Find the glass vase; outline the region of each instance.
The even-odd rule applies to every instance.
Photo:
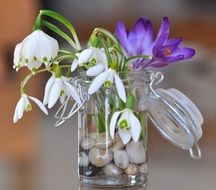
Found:
[[[111,138],[110,131],[110,122],[112,117],[115,112],[124,109],[124,104],[117,95],[115,84],[108,88],[103,87],[94,94],[90,96],[82,108],[78,113],[78,123],[79,153],[79,157],[78,161],[79,165],[79,171],[80,181],[82,185],[85,185],[97,187],[101,186],[110,187],[122,187],[140,185],[146,185],[147,181],[148,169],[147,142],[147,114],[146,101],[149,94],[149,85],[151,81],[151,72],[134,72],[130,74],[121,73],[120,76],[125,86],[126,94],[133,94],[135,101],[135,105],[133,109],[133,113],[137,117],[141,124],[141,133],[138,141],[134,142],[132,138],[128,143],[124,144],[118,132],[118,126],[116,126],[114,138]],[[80,92],[81,96],[83,97],[87,95],[88,89],[91,82],[90,78],[83,77],[79,80]]]

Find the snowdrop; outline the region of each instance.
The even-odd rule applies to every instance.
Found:
[[[46,84],[45,89],[45,93],[43,101],[44,105],[48,105],[48,107],[49,109],[53,107],[56,103],[59,98],[60,98],[61,103],[62,103],[67,95],[70,95],[79,105],[81,102],[81,101],[78,93],[75,87],[68,83],[66,77],[60,76],[62,77],[55,77],[54,73],[50,78]]]
[[[83,64],[88,63],[89,63],[90,68],[86,71],[87,76],[95,76],[99,74],[105,70],[106,68],[107,70],[107,61],[106,56],[104,50],[105,49],[94,48],[96,47],[91,47],[89,48],[84,50],[80,53],[76,53],[77,59],[74,60],[71,67],[71,72],[72,72],[79,66],[83,66]]]
[[[112,86],[112,85],[114,81],[116,86],[117,92],[119,96],[123,102],[126,102],[126,94],[124,86],[122,81],[114,69],[110,68],[101,73],[94,79],[89,88],[88,93],[90,94],[94,94],[104,83],[104,86],[108,88]]]
[[[49,66],[51,60],[57,56],[59,48],[59,44],[58,44],[57,40],[56,40],[40,30],[36,30],[25,38],[22,42],[16,45],[14,53],[14,65],[13,67],[17,70],[22,67],[26,66],[31,70],[38,69],[44,62],[46,66]]]
[[[24,93],[21,96],[21,97],[16,106],[14,115],[13,120],[14,124],[15,123],[20,119],[22,118],[24,111],[26,111],[27,112],[32,110],[32,105],[30,103],[29,99],[30,99],[37,104],[40,109],[47,115],[48,115],[47,109],[45,107],[41,101],[34,97],[29,96]]]
[[[110,126],[110,134],[113,139],[114,137],[116,122],[117,124],[119,135],[122,140],[124,144],[126,144],[130,141],[131,137],[136,142],[137,142],[140,136],[141,132],[141,126],[140,122],[131,109],[127,108],[121,111],[118,111],[114,113],[111,119]],[[120,114],[122,116],[119,118]]]

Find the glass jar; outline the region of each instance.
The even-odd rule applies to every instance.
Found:
[[[124,109],[124,103],[119,99],[115,85],[109,88],[102,87],[101,89],[94,94],[88,97],[88,99],[82,108],[78,113],[78,122],[79,132],[78,136],[79,140],[79,175],[81,184],[97,187],[98,186],[113,186],[118,187],[140,185],[145,185],[147,182],[148,167],[147,144],[147,113],[146,102],[149,92],[149,84],[151,83],[152,73],[150,72],[138,72],[140,71],[129,74],[121,73],[120,76],[125,86],[126,92],[127,95],[132,93],[135,99],[135,105],[133,109],[133,114],[139,119],[141,126],[141,133],[139,138],[136,142],[131,139],[128,143],[124,144],[118,132],[118,124],[116,124],[114,138],[111,138],[110,131],[110,122],[112,117],[115,112]],[[91,79],[89,78],[83,77],[79,80],[80,92],[83,99],[87,94]]]
[[[123,102],[119,99],[115,85],[108,88],[103,87],[93,95],[89,96],[88,90],[93,78],[82,76],[70,81],[72,84],[77,86],[82,102],[81,104],[74,103],[68,114],[66,111],[71,99],[70,96],[64,101],[55,116],[58,120],[55,126],[59,126],[78,111],[79,151],[79,174],[81,184],[96,187],[122,187],[140,185],[146,186],[147,182],[148,168],[147,143],[147,115],[162,136],[173,145],[184,150],[188,150],[192,158],[197,159],[201,158],[201,151],[198,142],[202,135],[203,116],[194,103],[184,94],[178,90],[173,88],[167,89],[155,89],[155,85],[164,79],[161,72],[154,73],[150,71],[133,71],[133,73],[119,73],[126,90],[127,96],[133,95],[135,101],[129,115],[123,117],[124,111],[128,111]],[[126,131],[127,142],[121,132],[122,126]],[[131,114],[136,118],[136,121],[130,122]],[[133,135],[136,130],[140,131],[135,139]]]

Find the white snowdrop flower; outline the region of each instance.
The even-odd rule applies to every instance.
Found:
[[[105,54],[104,49],[101,48],[101,49],[93,47],[91,47],[89,48],[84,50],[80,53],[76,53],[77,59],[74,60],[72,64],[71,69],[72,73],[78,66],[83,66],[83,64],[88,63],[89,63],[90,68],[87,70],[86,74],[89,76],[95,76],[102,72],[106,69],[108,68],[108,66],[107,59]]]
[[[16,45],[14,53],[14,65],[13,67],[17,70],[22,67],[26,66],[31,70],[38,69],[42,64],[43,63],[47,66],[49,66],[51,60],[57,56],[59,49],[59,45],[57,41],[58,40],[56,40],[40,30],[36,30],[25,38],[22,42]]]
[[[130,109],[127,108],[122,111],[115,112],[112,117],[111,119],[110,126],[110,134],[113,139],[114,137],[114,136],[116,125],[117,124],[118,131],[119,135],[122,140],[124,144],[126,144],[130,141],[131,137],[136,142],[137,142],[140,136],[141,132],[141,126],[140,122],[131,109]],[[119,119],[119,117],[121,113],[121,117]]]
[[[49,109],[53,107],[56,103],[59,98],[60,98],[61,103],[64,101],[65,97],[69,95],[79,104],[81,104],[80,96],[79,95],[76,88],[68,82],[66,78],[62,76],[58,78],[57,79],[54,75],[54,73],[47,82],[45,88],[45,93],[43,101],[44,105],[48,105],[48,107]]]
[[[30,103],[29,99],[30,99],[37,104],[40,109],[47,115],[48,115],[47,109],[45,107],[41,101],[34,97],[29,96],[24,93],[21,96],[21,97],[16,106],[14,115],[13,120],[14,124],[15,123],[20,119],[22,118],[24,111],[26,111],[27,112],[32,110],[32,105]]]
[[[89,88],[88,92],[89,94],[93,94],[104,84],[105,87],[107,88],[111,87],[114,82],[116,86],[117,92],[119,96],[123,102],[126,102],[126,94],[124,86],[122,81],[114,69],[110,68],[101,73],[94,79]]]

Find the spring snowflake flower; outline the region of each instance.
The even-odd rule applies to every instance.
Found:
[[[39,68],[44,62],[46,66],[49,66],[50,61],[57,56],[59,50],[59,46],[57,40],[56,40],[40,30],[36,30],[28,36],[20,43],[16,45],[14,53],[14,65],[13,67],[17,70],[24,66],[27,66],[30,70],[34,70]]]
[[[72,72],[79,66],[83,66],[83,64],[88,63],[90,67],[89,69],[88,69],[86,74],[89,76],[95,76],[99,74],[105,70],[106,68],[107,70],[107,61],[106,56],[104,51],[105,50],[101,48],[101,49],[93,47],[91,47],[89,48],[84,50],[80,53],[77,53],[76,55],[78,58],[73,61],[71,68],[71,72]]]
[[[89,94],[93,94],[104,84],[105,87],[108,88],[112,86],[115,81],[115,87],[116,85],[117,92],[119,96],[123,102],[126,102],[126,94],[124,86],[122,81],[114,69],[110,68],[101,73],[94,79],[89,88],[88,92]]]
[[[122,111],[115,112],[112,117],[111,119],[110,126],[110,134],[113,139],[114,137],[114,136],[116,125],[117,122],[118,133],[124,144],[126,144],[130,141],[131,137],[136,142],[137,142],[140,136],[141,132],[141,126],[140,122],[131,109],[130,109],[127,108]],[[119,119],[119,117],[121,113],[121,117]]]
[[[20,119],[22,118],[24,111],[26,111],[27,112],[32,110],[32,105],[30,103],[29,99],[30,99],[37,104],[40,109],[47,115],[48,115],[47,109],[45,107],[41,101],[34,97],[29,96],[24,93],[21,96],[21,97],[16,106],[14,115],[13,120],[14,124],[15,123]]]
[[[45,88],[45,93],[43,101],[44,105],[47,105],[48,103],[48,107],[49,109],[53,107],[56,103],[59,98],[60,98],[61,103],[64,101],[65,97],[69,95],[79,104],[81,104],[81,101],[78,93],[76,88],[68,82],[67,81],[66,77],[60,76],[62,77],[56,78],[53,74],[47,82]]]

